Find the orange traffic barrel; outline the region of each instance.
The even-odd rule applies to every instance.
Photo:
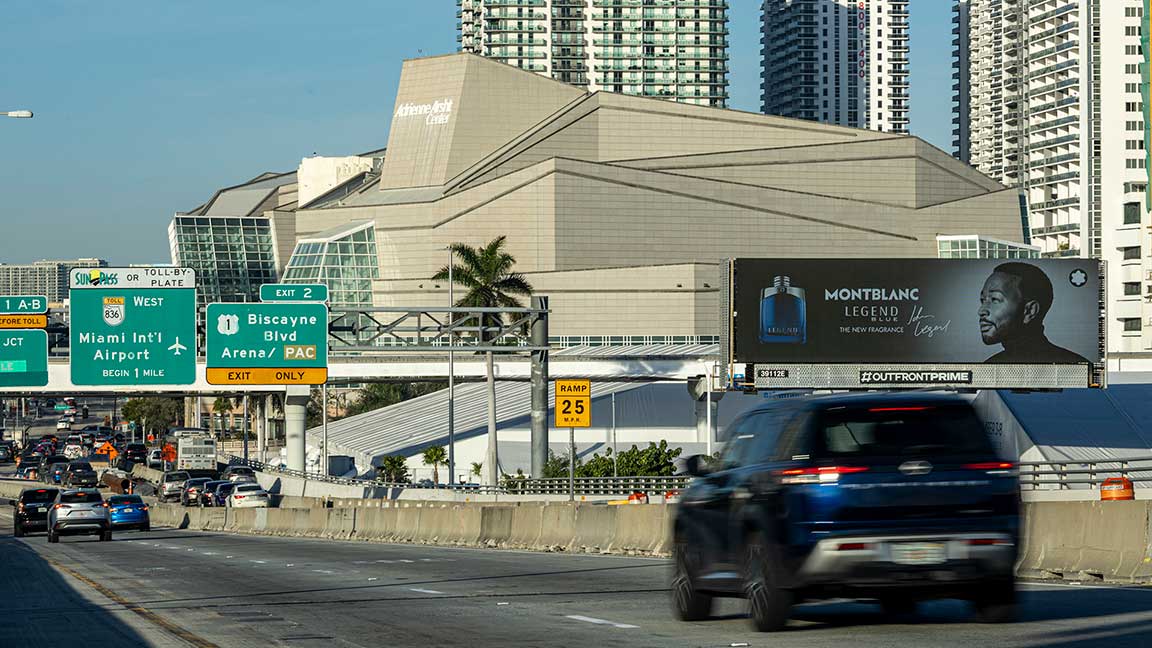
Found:
[[[637,491],[629,495],[628,498],[629,503],[640,504],[647,504],[649,500],[647,493]]]
[[[1107,479],[1101,484],[1100,491],[1100,500],[1134,500],[1134,491],[1132,481],[1125,477],[1112,477]]]

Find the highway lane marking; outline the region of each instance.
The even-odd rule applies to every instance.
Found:
[[[634,629],[640,627],[635,625],[619,623],[607,620],[579,615],[566,615],[565,618],[576,620],[599,625],[606,625],[617,628],[624,629]]]
[[[68,575],[77,580],[84,583],[108,599],[139,616],[163,630],[197,648],[220,648],[220,646],[200,636],[195,634],[147,609],[141,607],[122,597],[118,594],[100,583],[49,558],[42,556],[40,557],[57,570]]]
[[[258,564],[266,564],[266,561],[262,560],[250,560],[250,562]]]
[[[314,569],[313,572],[318,573],[327,574],[332,575],[330,574],[335,574],[336,572],[330,570],[326,570]]]
[[[409,588],[410,590],[415,592],[428,594],[439,595],[444,594],[443,592],[434,590],[417,588]]]

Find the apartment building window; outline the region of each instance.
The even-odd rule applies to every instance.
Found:
[[[1124,182],[1124,193],[1145,193],[1147,190],[1147,184],[1140,182]]]
[[[1142,47],[1139,45],[1126,45],[1125,48],[1125,55],[1142,55]]]
[[[1126,140],[1126,150],[1142,150],[1145,148],[1143,140]]]
[[[1140,203],[1131,202],[1133,203],[1125,203],[1123,207],[1123,224],[1127,225],[1140,224],[1141,220],[1141,207]]]
[[[1143,112],[1143,102],[1126,102],[1125,104],[1127,112]]]
[[[1140,158],[1136,159],[1126,159],[1126,169],[1142,169],[1146,168],[1146,162],[1145,158]]]
[[[1144,131],[1144,121],[1127,121],[1126,124],[1126,130],[1131,131]]]
[[[1125,83],[1125,92],[1130,93],[1136,94],[1140,93],[1140,84],[1136,83]]]
[[[1140,36],[1140,26],[1125,26],[1125,36]]]
[[[1142,330],[1142,322],[1140,318],[1122,318],[1123,330],[1126,332],[1137,332]]]
[[[1140,74],[1140,64],[1125,64],[1125,74]]]
[[[1143,11],[1141,7],[1125,7],[1125,17],[1143,17]]]
[[[1141,284],[1138,282],[1125,282],[1123,285],[1123,291],[1125,296],[1139,296],[1141,293]]]
[[[1122,256],[1123,260],[1136,260],[1140,259],[1140,251],[1141,251],[1139,246],[1135,246],[1131,247],[1126,247],[1122,248]]]

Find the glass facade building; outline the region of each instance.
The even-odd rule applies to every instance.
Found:
[[[173,264],[179,267],[191,267],[197,271],[198,303],[259,301],[259,286],[265,283],[275,283],[277,278],[274,240],[270,218],[259,217],[176,216],[171,223],[169,230]]]
[[[378,276],[378,263],[373,221],[361,221],[306,237],[299,238],[283,276],[283,283],[322,283],[329,287],[329,305],[334,309],[372,306],[372,280]]]
[[[955,236],[937,236],[938,252],[938,258],[945,259],[1013,259],[1040,258],[1040,247],[975,235],[959,235]]]
[[[503,0],[457,0],[457,37],[462,51],[484,56],[593,91],[645,96],[715,107],[726,107],[728,96],[728,0]]]

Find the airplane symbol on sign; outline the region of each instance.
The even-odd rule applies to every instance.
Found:
[[[168,348],[168,350],[174,350],[174,355],[179,356],[182,350],[187,350],[187,347],[179,343],[179,339],[177,336],[175,343]]]

